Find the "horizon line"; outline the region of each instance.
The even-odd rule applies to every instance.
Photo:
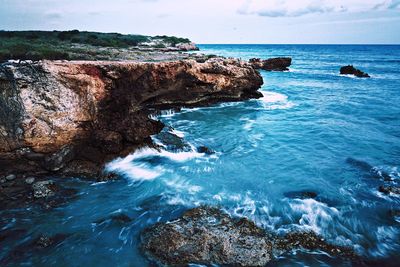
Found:
[[[400,43],[196,43],[196,45],[357,45],[361,46],[365,45],[378,46],[388,45],[393,46],[400,46]]]

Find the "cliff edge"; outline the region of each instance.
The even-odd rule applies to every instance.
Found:
[[[211,58],[202,63],[192,60],[153,63],[135,62],[75,61],[42,61],[35,63],[7,63],[0,65],[0,174],[59,174],[104,178],[102,172],[104,163],[118,156],[126,155],[138,147],[151,144],[150,136],[161,131],[164,125],[160,122],[150,118],[149,114],[165,109],[185,107],[202,106],[224,101],[237,101],[260,97],[261,93],[257,91],[263,82],[259,73],[250,64],[234,59]]]

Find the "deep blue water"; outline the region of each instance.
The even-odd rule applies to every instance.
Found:
[[[398,185],[400,178],[400,46],[274,45],[200,45],[202,52],[240,58],[290,56],[294,59],[289,72],[261,72],[264,79],[262,99],[236,103],[228,103],[206,108],[186,109],[178,113],[166,113],[158,118],[174,128],[174,132],[194,147],[205,145],[217,153],[206,155],[192,151],[176,153],[165,150],[160,153],[149,149],[110,163],[109,168],[119,171],[124,178],[115,182],[96,183],[75,179],[65,183],[80,190],[80,196],[71,203],[46,213],[34,209],[1,212],[0,229],[25,228],[28,232],[23,240],[2,242],[1,258],[17,245],[42,233],[67,233],[72,234],[63,243],[43,254],[21,257],[21,261],[11,263],[16,265],[23,262],[27,265],[46,266],[53,264],[60,266],[129,266],[149,266],[149,262],[143,258],[138,248],[138,234],[143,228],[156,222],[172,219],[188,208],[204,204],[219,206],[234,216],[246,216],[267,230],[282,232],[294,229],[314,230],[332,243],[353,246],[358,253],[369,259],[380,261],[379,265],[400,262],[400,218],[388,215],[390,210],[400,210],[400,198],[392,195],[388,196],[378,192],[379,185]],[[274,262],[272,266],[334,266],[348,264],[348,262],[319,253],[298,252]],[[352,64],[371,75],[371,79],[361,79],[338,75],[340,66]],[[123,212],[134,219],[131,223],[120,225],[108,221],[98,224],[93,222],[119,212]],[[318,194],[317,199],[303,199],[288,197],[288,191],[312,191]],[[390,176],[393,181],[383,181]]]

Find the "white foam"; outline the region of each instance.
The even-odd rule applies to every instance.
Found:
[[[176,111],[174,110],[162,110],[160,113],[160,117],[171,117],[175,115],[176,113]]]
[[[164,172],[159,168],[154,168],[154,170],[150,170],[146,164],[142,163],[134,163],[134,160],[138,157],[134,153],[124,158],[119,158],[111,162],[106,165],[106,170],[110,172],[118,172],[123,174],[134,180],[153,180]]]
[[[195,185],[190,184],[190,182],[178,178],[174,178],[176,179],[173,179],[165,181],[165,184],[176,191],[181,192],[186,192],[192,195],[197,193],[204,189],[201,186]]]
[[[294,106],[294,102],[288,101],[288,97],[285,95],[279,93],[267,91],[262,91],[263,97],[260,99],[263,103],[265,108],[269,110],[282,109],[288,109]]]
[[[290,206],[295,213],[300,213],[301,217],[298,222],[300,225],[308,230],[312,230],[317,233],[321,234],[323,229],[327,229],[327,226],[333,222],[333,217],[339,215],[339,211],[336,208],[327,206],[326,204],[319,202],[313,199],[304,199],[302,200],[298,199],[294,199]]]
[[[164,150],[158,150],[149,148],[145,148],[135,152],[136,153],[131,154],[124,158],[118,158],[114,160],[106,165],[106,171],[113,172],[118,172],[123,174],[134,180],[152,180],[163,174],[165,170],[159,166],[155,167],[151,167],[147,164],[142,162],[134,162],[140,159],[157,156],[167,158],[173,161],[179,162],[183,162],[191,159],[201,157],[205,155],[194,151],[184,152],[180,152],[174,153]]]
[[[246,122],[244,126],[243,125],[243,129],[248,131],[251,130],[256,121],[251,119],[244,119]]]
[[[388,175],[392,180],[399,180],[400,178],[400,171],[399,171],[397,166],[380,165],[382,166],[377,166],[373,167],[373,169],[380,177],[384,178],[384,174]]]
[[[177,136],[181,138],[184,138],[185,135],[184,132],[174,129],[171,131],[171,132]]]

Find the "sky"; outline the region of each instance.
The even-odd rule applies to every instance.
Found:
[[[79,30],[151,35],[171,35],[189,38],[196,43],[222,43],[313,44],[400,44],[400,0],[92,0],[0,0],[0,30]]]

